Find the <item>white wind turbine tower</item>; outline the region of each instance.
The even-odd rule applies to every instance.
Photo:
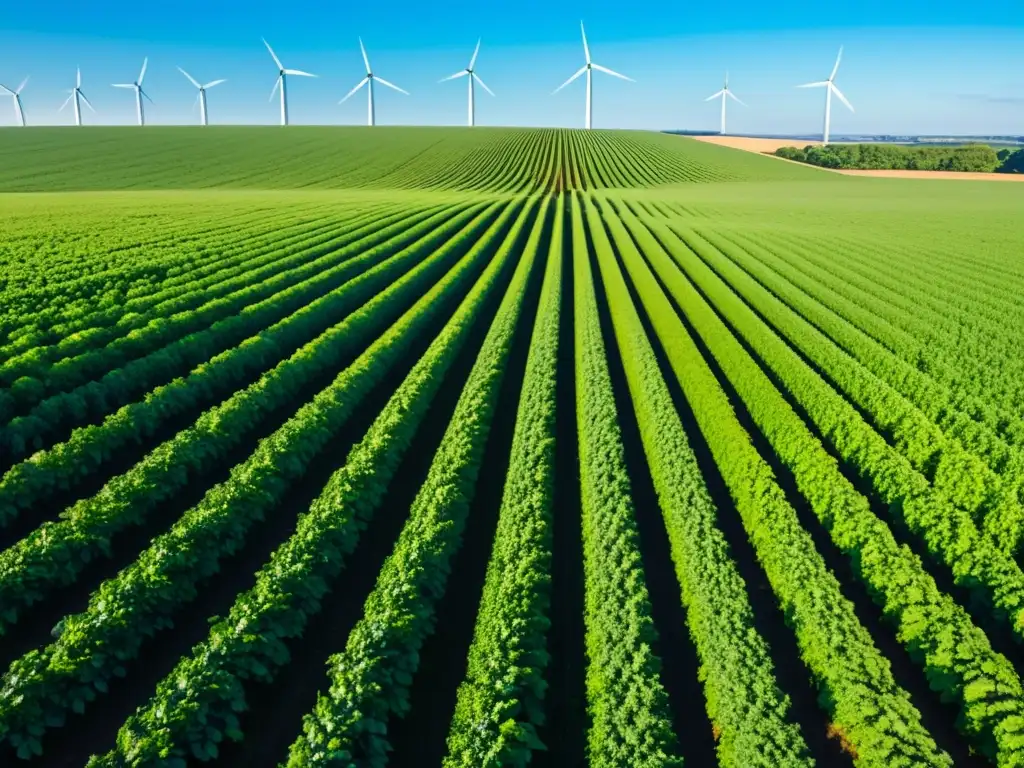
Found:
[[[726,135],[726,106],[727,98],[731,98],[741,105],[746,106],[743,102],[736,97],[729,89],[728,82],[728,72],[726,72],[724,85],[722,89],[704,100],[709,101],[721,97],[721,127],[720,131],[721,135]]]
[[[310,77],[317,77],[317,76],[303,71],[285,68],[265,39],[262,39],[264,43],[278,67],[279,73],[270,97],[271,101],[280,86],[281,114],[281,125],[288,125],[288,120],[287,102],[286,89],[287,75],[292,75]]]
[[[16,119],[21,127],[25,126],[25,119],[22,105],[20,97],[21,92],[30,78],[26,77],[16,90],[12,90],[4,85],[0,84],[0,90],[6,95],[13,97]]]
[[[132,83],[128,84],[113,84],[112,87],[132,89],[135,91],[137,112],[138,124],[141,126],[145,124],[144,111],[142,99],[144,95],[153,104],[151,97],[142,89],[142,84],[148,63],[148,57],[145,57],[138,79]]]
[[[823,145],[827,145],[829,140],[831,100],[833,92],[853,113],[854,109],[850,103],[834,84],[834,79],[838,70],[843,50],[841,45],[834,67],[828,80],[800,85],[796,87],[802,88],[819,87],[825,86],[826,90],[826,98],[823,137]]]
[[[338,103],[343,103],[358,91],[362,86],[368,85],[368,126],[375,126],[374,89],[374,81],[391,88],[408,96],[408,92],[372,73],[368,57],[361,39],[359,38],[360,46],[367,72],[366,76]]]
[[[552,93],[556,93],[586,72],[586,110],[585,125],[586,129],[590,129],[592,125],[592,70],[598,70],[605,73],[635,83],[631,78],[592,62],[582,20],[581,28],[586,64]]]
[[[95,109],[81,90],[81,72],[78,68],[76,78],[76,87],[70,90],[70,94],[67,100],[63,103],[58,112],[62,111],[70,101],[74,100],[75,123],[78,127],[82,125],[80,101],[84,101],[87,106],[95,113]]]
[[[198,89],[197,100],[200,106],[200,124],[205,126],[208,125],[208,118],[206,90],[218,84],[226,82],[226,79],[219,79],[203,85],[198,82],[188,73],[180,67],[178,67],[179,71]],[[193,103],[193,110],[195,105]]]
[[[476,73],[474,67],[479,51],[481,42],[479,39],[468,67],[463,70],[443,79],[438,82],[443,82],[468,75],[468,125],[471,127],[475,125],[474,80],[480,84],[490,95],[494,96],[493,93]]]

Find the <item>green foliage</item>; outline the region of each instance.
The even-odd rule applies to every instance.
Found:
[[[315,455],[325,447],[362,401],[398,361],[433,318],[445,310],[455,285],[471,279],[487,251],[478,248],[385,333],[376,318],[399,290],[420,292],[430,284],[430,270],[422,265],[343,322],[339,337],[353,340],[368,332],[377,339],[327,386],[270,436],[261,440],[254,454],[233,469],[228,480],[214,487],[119,575],[101,584],[84,612],[66,618],[56,643],[15,660],[2,680],[8,695],[0,704],[0,738],[10,739],[96,697],[95,689],[117,674],[124,663],[135,657],[146,637],[171,626],[168,614],[195,599],[200,583],[217,572],[220,560],[241,547],[249,530],[280,502],[293,483],[300,479]],[[24,579],[52,563],[50,579],[73,577],[95,550],[107,551],[113,531],[136,511],[129,507],[117,518],[101,507],[84,518],[50,533],[48,529],[27,539],[38,564]],[[433,258],[442,260],[459,242],[451,240]],[[76,559],[53,553],[49,562],[39,553],[72,552]],[[328,344],[322,341],[306,353],[312,355]],[[225,428],[213,418],[211,429]]]
[[[545,198],[520,256],[516,270],[461,393],[449,425],[436,452],[426,478],[412,504],[407,521],[366,602],[363,616],[349,635],[344,651],[330,658],[328,666],[329,691],[320,693],[313,712],[304,717],[303,733],[290,749],[288,766],[347,766],[354,762],[368,767],[383,768],[388,754],[387,725],[392,715],[404,716],[409,708],[409,688],[419,663],[419,649],[434,629],[436,604],[444,594],[452,558],[459,548],[463,531],[515,335],[520,332],[525,290],[536,260],[537,247],[551,199]]]
[[[598,304],[579,197],[573,197],[571,206],[573,247],[577,421],[578,425],[584,562],[586,644],[588,661],[586,680],[591,725],[588,737],[588,764],[601,768],[626,765],[647,767],[682,765],[664,688],[659,678],[661,662],[652,650],[658,636],[651,616],[625,456],[598,312]],[[606,241],[595,244],[598,259],[609,258],[609,245]]]
[[[445,768],[474,768],[527,765],[534,750],[543,748],[536,731],[544,721],[545,674],[549,660],[546,645],[550,606],[552,521],[555,475],[555,400],[560,308],[562,301],[562,254],[564,206],[561,196],[552,204],[554,217],[549,254],[518,408],[511,454],[494,543],[467,662],[466,677],[458,689],[456,706],[449,734]]]
[[[757,630],[746,589],[716,521],[717,514],[639,316],[621,272],[606,248],[597,248],[613,324],[652,477],[664,515],[691,634],[700,658],[708,713],[717,738],[719,765],[740,767],[809,766],[813,764],[799,729],[788,720],[789,699],[777,687],[769,649]],[[602,206],[602,218],[616,246],[627,260],[640,256],[613,209]],[[606,244],[607,238],[590,207],[594,242]]]
[[[802,150],[795,147],[781,147],[774,153],[780,157],[826,168],[843,169],[954,171],[959,172],[992,172],[1000,169],[1000,159],[991,145],[979,144],[953,147],[911,146],[888,144],[833,144],[825,146],[809,145]]]
[[[300,517],[295,534],[282,544],[256,576],[256,586],[238,596],[227,617],[214,625],[207,640],[198,646],[160,684],[147,706],[130,718],[121,729],[114,752],[94,761],[94,765],[148,765],[169,754],[184,757],[202,750],[213,734],[235,740],[243,738],[237,714],[246,708],[245,683],[252,680],[269,681],[289,658],[288,642],[300,637],[309,618],[320,610],[321,604],[378,508],[391,481],[450,366],[507,274],[515,243],[531,212],[522,208],[511,233],[476,285],[389,401],[361,441],[351,451],[343,467],[334,473],[307,513]],[[437,285],[417,305],[423,313],[456,283],[449,279]],[[473,246],[476,253],[484,253],[493,241],[484,237]],[[505,208],[501,217],[507,221],[518,211],[515,205]]]

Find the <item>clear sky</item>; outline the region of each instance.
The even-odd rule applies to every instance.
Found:
[[[0,83],[13,87],[30,74],[22,99],[30,124],[68,124],[74,119],[70,107],[57,113],[81,65],[84,91],[99,113],[84,112],[86,123],[123,124],[135,122],[133,93],[110,85],[134,80],[146,55],[150,63],[144,86],[156,103],[147,105],[148,123],[177,124],[198,121],[193,86],[174,68],[180,65],[201,81],[229,78],[208,93],[210,118],[213,123],[275,123],[279,104],[267,101],[277,73],[259,38],[266,37],[286,66],[316,73],[319,79],[292,78],[288,94],[292,124],[364,124],[366,116],[365,90],[339,107],[338,101],[364,74],[356,37],[363,36],[375,72],[411,92],[410,97],[377,87],[378,124],[463,124],[466,110],[465,80],[438,84],[437,80],[466,66],[478,37],[484,38],[476,69],[497,98],[477,90],[477,122],[481,125],[583,126],[584,78],[553,96],[551,92],[584,63],[578,23],[584,19],[594,61],[636,79],[633,84],[595,73],[594,127],[662,129],[717,129],[719,105],[703,100],[719,89],[728,68],[731,88],[748,106],[730,103],[729,130],[738,133],[812,133],[821,131],[824,89],[796,89],[794,85],[827,78],[840,44],[846,47],[836,83],[857,110],[854,114],[834,102],[832,133],[913,133],[1024,134],[1024,6],[1020,0],[991,0],[981,3],[940,0],[866,0],[853,4],[768,3],[739,0],[725,4],[654,1],[569,3],[556,0],[409,2],[345,2],[241,0],[120,1],[47,0],[6,4],[0,29]],[[0,125],[14,124],[11,99],[0,99]]]

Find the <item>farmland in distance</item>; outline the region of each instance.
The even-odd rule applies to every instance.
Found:
[[[1024,239],[1021,185],[848,177],[675,136],[622,131],[410,128],[97,128],[0,131],[0,764],[54,766],[889,766],[1024,766],[1024,570]]]

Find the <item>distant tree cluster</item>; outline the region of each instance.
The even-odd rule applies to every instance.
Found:
[[[952,147],[928,147],[887,144],[833,144],[828,146],[782,147],[775,152],[777,156],[822,167],[840,169],[897,170],[927,170],[969,172],[995,172],[1018,173],[1024,172],[1024,150],[1003,149],[998,152],[989,145],[980,144]]]

